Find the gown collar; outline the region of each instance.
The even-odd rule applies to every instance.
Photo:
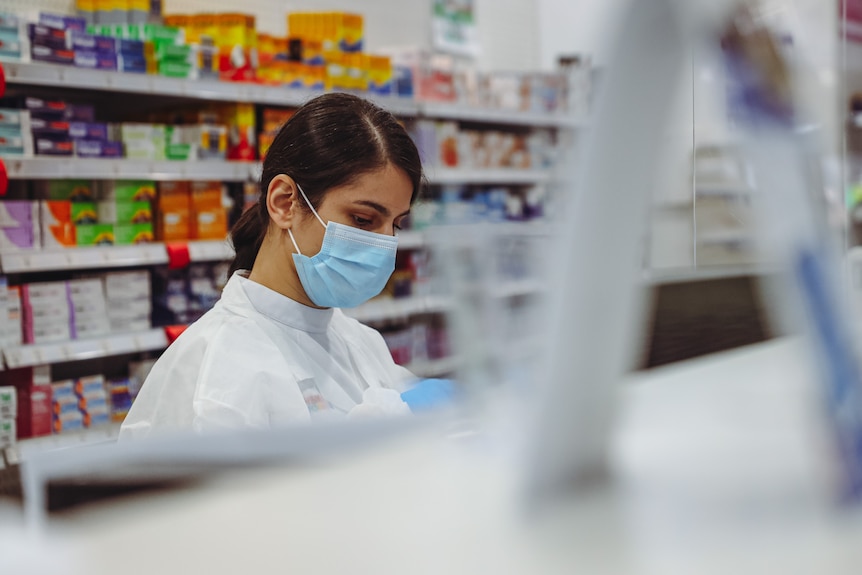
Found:
[[[243,291],[250,302],[257,312],[289,327],[311,333],[321,333],[326,331],[334,314],[334,308],[319,309],[310,307],[300,303],[247,278],[248,271],[240,270],[233,275],[225,287],[225,293],[233,290],[234,285]]]

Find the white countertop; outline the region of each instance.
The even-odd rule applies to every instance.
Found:
[[[589,573],[594,574],[859,573],[862,568],[862,513],[840,509],[835,503],[828,442],[820,424],[816,391],[799,341],[781,340],[639,374],[623,385],[618,430],[612,456],[615,480],[557,499],[549,509],[528,511],[519,500],[516,461],[491,439],[455,440],[427,430],[334,461],[232,472],[190,488],[92,506],[52,517],[49,532],[37,545],[67,554],[65,564],[89,575],[151,573]]]

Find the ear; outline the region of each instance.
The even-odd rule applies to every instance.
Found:
[[[289,175],[281,174],[272,179],[268,187],[266,201],[267,210],[271,220],[277,227],[283,230],[291,228],[302,212],[297,187],[293,179]]]

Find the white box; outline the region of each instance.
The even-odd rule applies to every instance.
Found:
[[[0,418],[0,449],[12,446],[16,443],[17,431],[16,424],[16,420],[12,418]]]
[[[17,392],[15,386],[0,386],[0,419],[14,419],[17,414]]]

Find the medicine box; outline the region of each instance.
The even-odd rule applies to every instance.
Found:
[[[35,185],[36,192],[41,198],[51,200],[65,200],[75,202],[95,201],[95,187],[93,181],[89,180],[38,180]]]
[[[17,413],[17,396],[16,387],[9,385],[0,386],[0,419],[8,419],[15,418]]]
[[[149,201],[125,201],[103,200],[98,203],[98,221],[102,223],[125,224],[134,224],[151,223],[153,219],[151,205]]]
[[[92,225],[86,225],[76,226],[75,235],[76,233],[76,241],[78,246],[114,245],[115,241],[113,225],[109,224],[94,224]]]
[[[155,239],[154,231],[152,223],[138,223],[134,224],[114,224],[114,236],[116,245],[133,245],[153,242]]]
[[[115,181],[104,181],[99,189],[99,198],[103,201],[131,202],[154,201],[156,198],[156,189],[155,182],[147,180],[119,180]]]
[[[15,444],[17,431],[16,420],[11,418],[0,418],[0,448],[3,448],[11,446]]]
[[[43,248],[59,248],[72,247],[76,245],[75,228],[71,220],[72,216],[72,203],[64,200],[45,200],[40,203],[40,234]]]
[[[75,226],[90,224],[95,224],[100,222],[97,204],[93,202],[75,202],[70,204],[70,213],[71,221]]]

